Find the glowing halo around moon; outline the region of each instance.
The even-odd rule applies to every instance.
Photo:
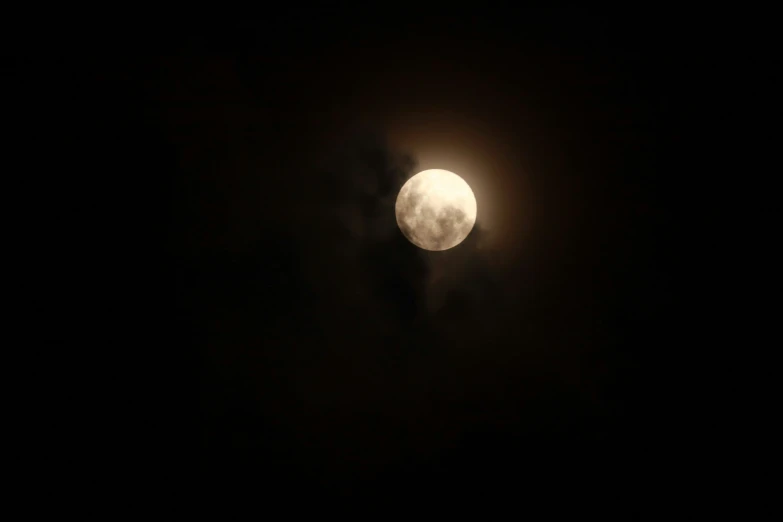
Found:
[[[475,196],[467,183],[455,173],[440,169],[430,169],[417,173],[405,183],[398,194],[395,208],[397,223],[404,236],[411,242],[420,248],[433,251],[440,251],[452,248],[459,244],[468,236],[476,221],[477,207]]]

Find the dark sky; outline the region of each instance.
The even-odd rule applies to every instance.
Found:
[[[679,347],[672,337],[673,189],[678,183],[675,152],[680,142],[678,86],[687,67],[678,23],[655,14],[630,12],[457,10],[430,13],[373,7],[362,10],[300,10],[150,30],[134,40],[96,76],[95,85],[125,83],[135,95],[124,108],[116,98],[106,108],[136,115],[132,152],[126,154],[127,183],[166,194],[150,211],[166,248],[175,336],[161,341],[163,354],[172,354],[179,410],[193,413],[176,445],[187,448],[201,485],[233,484],[226,489],[268,499],[354,496],[394,504],[488,494],[523,502],[542,493],[562,501],[565,491],[579,492],[598,503],[644,495],[667,433],[667,370]],[[396,227],[393,201],[405,180],[423,168],[446,168],[459,174],[472,186],[478,201],[478,223],[463,244],[443,252],[424,252],[408,242]]]

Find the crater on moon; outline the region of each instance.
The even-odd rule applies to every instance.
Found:
[[[396,202],[396,214],[398,226],[407,239],[421,248],[436,251],[446,250],[455,246],[462,242],[473,228],[476,218],[476,200],[470,188],[464,180],[454,173],[439,169],[431,169],[423,171],[409,179],[401,189]]]

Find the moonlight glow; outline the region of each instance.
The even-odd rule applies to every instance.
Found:
[[[399,227],[408,240],[423,249],[437,251],[449,249],[461,243],[471,231],[475,223],[477,211],[477,206],[474,194],[466,182],[457,175],[449,171],[438,169],[431,169],[420,172],[408,180],[399,192],[396,202],[396,218]]]

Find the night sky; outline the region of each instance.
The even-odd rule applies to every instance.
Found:
[[[237,16],[230,23],[187,23],[143,32],[96,75],[96,82],[124,83],[135,95],[122,110],[136,115],[132,152],[125,155],[128,182],[165,194],[157,206],[138,210],[159,216],[154,227],[165,247],[166,284],[174,293],[168,321],[174,336],[152,339],[177,389],[170,406],[180,432],[172,452],[187,447],[197,485],[263,501],[355,498],[393,506],[430,498],[458,507],[461,498],[488,495],[523,503],[542,496],[565,506],[575,491],[599,504],[647,495],[669,431],[667,369],[679,349],[671,326],[673,197],[679,139],[677,81],[688,67],[674,43],[683,37],[676,24],[652,13],[456,10],[429,13],[367,7],[363,10],[289,10],[283,14]],[[455,171],[471,185],[478,202],[477,224],[464,243],[445,252],[427,252],[409,243],[397,228],[394,212],[396,193],[410,176],[429,167]]]

